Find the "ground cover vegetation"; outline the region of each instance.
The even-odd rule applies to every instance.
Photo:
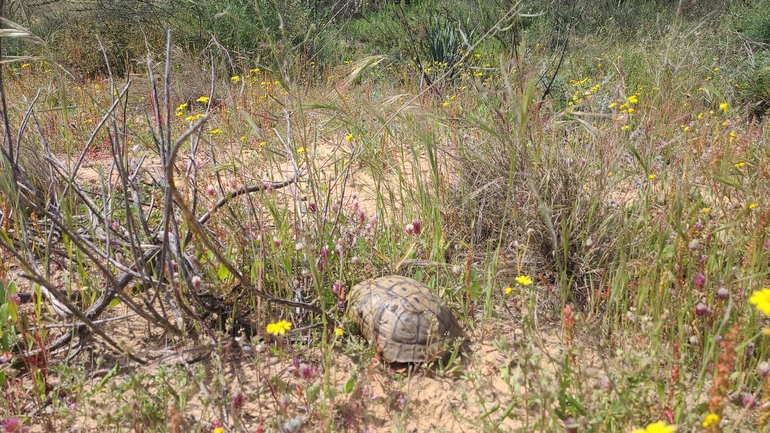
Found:
[[[1,0],[3,162],[0,183],[0,413],[1,431],[277,432],[321,431],[766,432],[770,421],[770,232],[770,1],[637,1],[337,1],[205,0],[185,2]],[[347,291],[363,279],[389,274],[407,275],[427,284],[454,310],[471,341],[468,350],[414,367],[386,365],[345,316]]]

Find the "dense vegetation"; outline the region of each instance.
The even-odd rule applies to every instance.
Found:
[[[4,432],[22,431],[19,422],[47,431],[110,429],[144,431],[424,431],[428,414],[407,385],[417,377],[451,381],[458,400],[447,410],[455,425],[471,431],[672,431],[766,431],[770,413],[770,369],[766,326],[770,300],[770,1],[757,1],[349,1],[207,0],[180,2],[129,0],[78,1],[0,1],[6,18],[2,35],[3,171],[0,180],[0,398]],[[475,348],[465,355],[402,372],[377,362],[376,348],[365,345],[345,316],[345,292],[362,279],[392,273],[412,276],[434,288],[460,316]],[[248,382],[233,372],[245,365],[255,376]],[[378,403],[387,414],[378,425]]]

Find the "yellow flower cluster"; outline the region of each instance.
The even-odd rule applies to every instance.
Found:
[[[673,433],[677,430],[675,425],[669,425],[664,421],[654,423],[650,424],[644,429],[637,429],[632,432],[634,433]]]
[[[515,281],[519,284],[523,286],[533,285],[533,279],[528,276],[526,276],[522,275],[515,278]]]
[[[762,288],[764,289],[755,292],[750,296],[749,302],[754,305],[757,310],[761,312],[766,316],[770,316],[770,288]]]
[[[284,320],[278,321],[280,322],[272,323],[268,324],[266,330],[268,334],[279,336],[277,335],[284,335],[286,331],[290,330],[293,325],[289,322]]]
[[[703,427],[706,428],[718,422],[720,418],[719,415],[713,413],[709,413],[705,418],[705,419],[702,424]]]
[[[187,103],[181,103],[176,109],[176,116],[178,117],[182,117],[184,114],[185,109],[189,106],[188,105]]]

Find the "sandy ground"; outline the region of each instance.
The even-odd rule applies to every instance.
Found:
[[[161,371],[174,371],[188,380],[177,384],[177,392],[190,391],[182,410],[171,411],[171,405],[153,408],[160,413],[167,413],[176,419],[181,431],[212,431],[217,421],[232,426],[240,422],[245,431],[258,431],[259,426],[284,425],[292,419],[301,420],[299,429],[282,431],[325,431],[324,425],[335,424],[335,431],[356,432],[474,432],[489,431],[484,422],[499,421],[499,427],[509,431],[522,426],[520,421],[501,417],[516,395],[527,391],[515,383],[510,387],[504,378],[504,367],[515,368],[517,364],[492,345],[494,340],[503,338],[511,343],[522,342],[523,334],[520,325],[509,319],[470,333],[471,347],[452,372],[445,371],[438,367],[387,365],[371,357],[371,351],[354,349],[366,346],[359,335],[346,335],[337,341],[331,353],[327,382],[334,395],[308,404],[308,390],[315,386],[323,390],[325,377],[324,355],[315,348],[296,350],[277,341],[252,344],[232,340],[217,347],[208,346],[173,348],[158,329],[149,329],[143,320],[133,317],[106,325],[113,338],[131,347],[134,354],[152,360],[148,366],[138,366],[116,358],[100,344],[91,344],[74,362],[92,366],[88,370],[92,376],[83,381],[81,393],[67,391],[56,404],[60,413],[51,417],[55,421],[52,426],[34,425],[33,432],[48,430],[75,432],[98,431],[109,415],[128,410],[137,403],[132,400],[133,390],[120,395],[117,391],[139,377],[144,377],[151,395],[159,393],[158,383],[146,380],[148,376],[158,376]],[[551,355],[558,355],[562,350],[554,329],[548,329],[539,348]],[[124,367],[105,383],[101,382],[117,361]],[[344,392],[352,371],[358,376],[355,387]],[[233,410],[232,398],[238,395],[244,396],[241,409]],[[285,353],[274,353],[269,349],[274,345],[285,348]],[[292,340],[303,340],[301,333],[292,335]],[[513,415],[522,416],[521,408],[515,408]],[[543,359],[543,369],[554,367]],[[197,380],[187,372],[200,372]],[[115,315],[123,309],[119,307],[110,313]],[[72,410],[65,408],[74,403]]]
[[[515,382],[507,383],[505,375],[517,367],[517,361],[494,347],[493,340],[502,338],[510,342],[523,342],[521,324],[506,313],[500,315],[494,326],[481,326],[470,332],[471,348],[451,372],[435,368],[389,366],[365,355],[365,342],[358,335],[346,335],[336,342],[327,364],[322,353],[313,348],[319,334],[292,334],[291,340],[302,347],[298,350],[284,342],[250,343],[232,340],[218,346],[180,347],[164,337],[161,330],[134,316],[104,325],[110,335],[139,356],[152,361],[148,366],[138,366],[117,358],[97,340],[89,339],[89,346],[74,359],[74,364],[83,363],[88,376],[74,392],[70,380],[51,376],[51,387],[61,384],[65,395],[55,404],[34,408],[35,413],[53,412],[50,425],[35,425],[31,431],[99,431],[101,425],[127,409],[135,413],[148,409],[130,399],[131,390],[123,394],[117,391],[136,377],[144,377],[156,391],[158,384],[148,379],[171,366],[188,381],[177,386],[190,390],[181,411],[155,405],[157,413],[167,414],[180,431],[212,431],[217,422],[227,425],[241,424],[247,432],[277,424],[280,431],[323,431],[326,425],[336,425],[336,431],[357,432],[473,432],[488,431],[492,423],[505,430],[521,427],[521,423],[503,415],[514,400],[514,396],[528,391]],[[355,161],[348,165],[346,195],[355,193],[360,206],[369,216],[377,211],[377,184],[371,174]],[[347,160],[354,149],[343,140],[314,145],[313,156],[321,171],[340,160]],[[544,372],[553,371],[553,365],[545,360],[561,352],[557,329],[545,329],[537,345]],[[96,187],[99,183],[99,169],[108,172],[111,159],[90,159],[78,176],[85,185]],[[281,166],[261,175],[277,180],[293,176],[293,164],[287,158]],[[144,165],[151,171],[159,166],[159,158],[149,156]],[[384,167],[386,181],[399,182],[395,171]],[[111,317],[131,313],[120,306],[109,311]],[[313,389],[319,389],[321,397],[311,404],[307,400]],[[344,392],[352,371],[358,376],[354,386]],[[240,409],[234,410],[232,398],[240,395],[244,396]],[[205,172],[211,161],[202,155],[199,168]],[[418,168],[424,176],[429,176],[427,164],[420,162]],[[113,377],[108,373],[117,361],[122,367]],[[203,369],[198,380],[189,373]],[[511,415],[521,415],[521,409],[514,406]],[[210,341],[202,331],[197,341]],[[135,431],[149,431],[139,425],[133,424]],[[394,152],[392,161],[399,160]],[[290,423],[296,419],[296,429]]]

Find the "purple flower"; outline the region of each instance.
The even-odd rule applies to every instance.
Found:
[[[750,342],[748,343],[747,354],[748,356],[752,356],[753,355],[754,347],[754,342]]]
[[[694,278],[693,283],[694,281],[694,284],[697,288],[702,289],[705,285],[706,281],[706,277],[701,273],[698,273]]]
[[[407,235],[410,235],[415,233],[415,229],[413,224],[407,224],[405,228],[405,231]]]
[[[757,370],[758,374],[763,378],[765,378],[769,373],[770,375],[770,364],[766,361],[764,361],[759,364],[758,363]]]
[[[708,316],[710,313],[708,306],[701,302],[696,305],[695,310],[696,315],[702,317]]]
[[[312,201],[312,200],[308,202],[308,210],[313,213],[316,212],[317,208],[315,201]]]
[[[578,422],[573,418],[568,418],[564,420],[565,431],[568,433],[577,433],[578,431]]]
[[[14,294],[10,295],[10,300],[16,304],[20,304],[21,300],[20,296],[17,294]]]
[[[324,245],[321,249],[320,252],[320,256],[324,259],[326,259],[328,257],[329,251],[329,247],[328,245]]]
[[[313,367],[310,365],[306,364],[302,363],[304,364],[301,364],[298,370],[298,376],[305,380],[310,380],[314,377],[315,373]]]
[[[232,397],[232,400],[234,409],[239,410],[242,408],[245,400],[244,396],[242,393],[238,393]]]
[[[412,223],[413,229],[414,227],[414,232],[415,234],[419,234],[421,230],[421,221],[418,219],[414,219]]]
[[[2,426],[5,433],[21,433],[29,431],[29,427],[25,427],[22,420],[17,417],[11,417],[4,421],[0,426]]]
[[[367,230],[372,231],[373,231],[374,228],[377,221],[377,217],[376,216],[372,216],[367,226]]]
[[[750,393],[743,393],[742,396],[742,400],[743,406],[749,408],[753,408],[757,406],[757,402],[753,395]]]
[[[722,300],[726,300],[730,298],[730,294],[728,290],[724,287],[720,287],[717,291],[716,296],[717,299]]]

